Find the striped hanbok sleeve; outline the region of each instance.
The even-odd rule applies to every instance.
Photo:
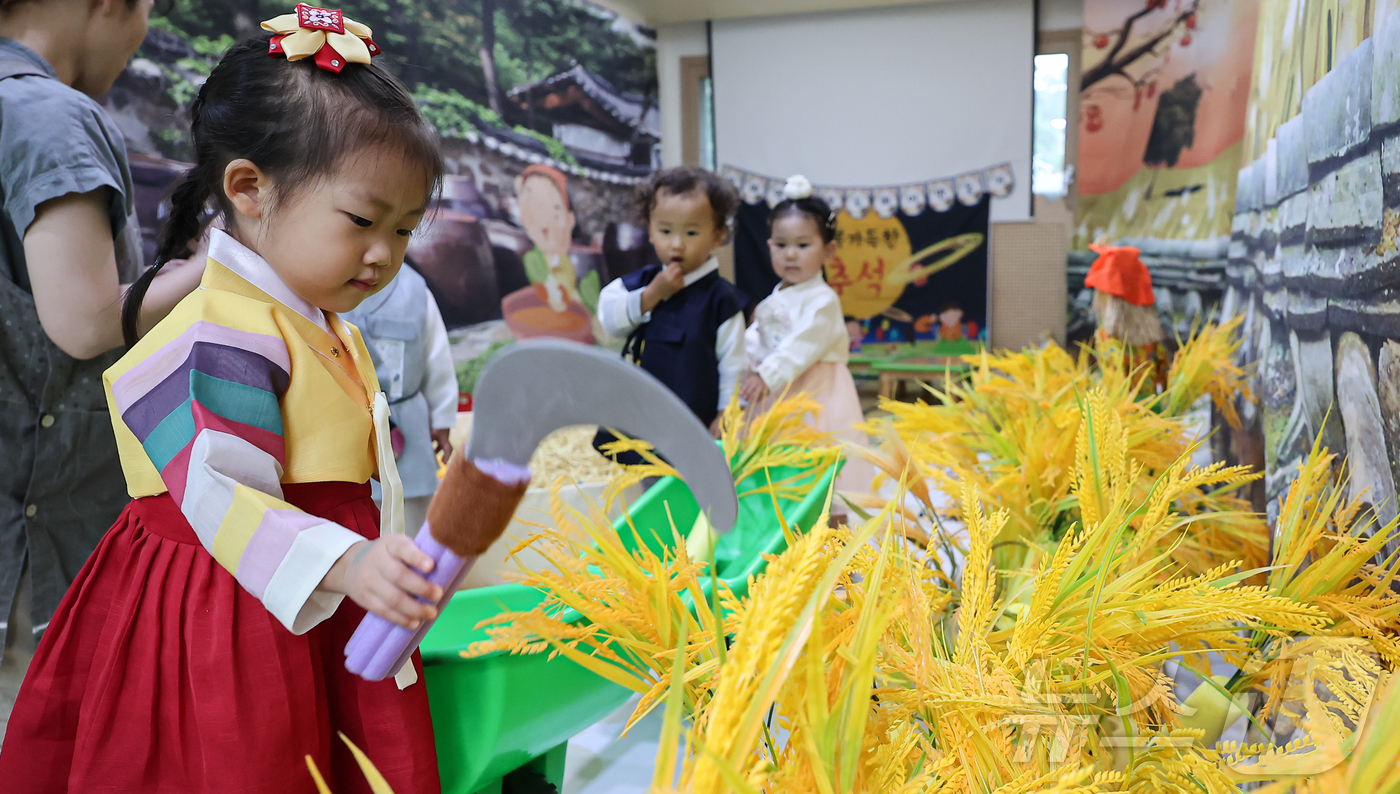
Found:
[[[184,332],[112,382],[112,396],[121,419],[141,444],[204,547],[289,630],[300,635],[332,614],[344,597],[315,590],[335,561],[362,536],[333,522],[309,515],[284,501],[280,482],[286,458],[281,401],[290,381],[290,357],[284,338],[201,321],[190,325]]]

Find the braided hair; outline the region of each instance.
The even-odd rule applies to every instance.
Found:
[[[155,263],[142,274],[125,295],[122,310],[122,331],[127,346],[135,344],[140,306],[153,279],[167,261],[187,255],[189,241],[201,235],[211,201],[217,214],[227,220],[233,208],[222,190],[225,168],[235,159],[249,159],[274,181],[273,208],[332,172],[346,160],[372,148],[385,147],[422,168],[430,195],[437,193],[444,167],[436,133],[423,121],[411,97],[401,82],[378,65],[350,63],[338,75],[318,68],[311,59],[292,61],[268,56],[270,34],[262,34],[235,46],[225,54],[203,85],[189,110],[196,162],[175,185],[170,196],[171,210],[162,230]]]

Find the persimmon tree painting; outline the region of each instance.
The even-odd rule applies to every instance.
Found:
[[[1175,167],[1183,150],[1191,147],[1194,143],[1197,112],[1203,92],[1192,73],[1161,94],[1143,161],[1146,165]]]
[[[1136,92],[1135,105],[1140,105],[1144,92],[1149,100],[1156,91],[1155,78],[1167,48],[1175,43],[1185,47],[1191,44],[1193,33],[1197,28],[1200,0],[1185,3],[1177,0],[1174,15],[1156,25],[1147,35],[1146,39],[1133,45],[1133,38],[1142,33],[1135,29],[1145,17],[1166,9],[1170,0],[1147,0],[1143,7],[1124,19],[1120,27],[1110,31],[1087,31],[1086,35],[1094,50],[1104,52],[1102,58],[1082,71],[1080,90],[1085,92],[1098,83],[1116,76],[1130,83]],[[1086,61],[1090,51],[1086,47]]]
[[[1083,246],[1105,233],[1112,239],[1201,240],[1217,241],[1227,239],[1252,74],[1254,42],[1259,12],[1258,0],[1085,0],[1080,87],[1075,246]]]

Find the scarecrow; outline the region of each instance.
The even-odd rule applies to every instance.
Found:
[[[1150,272],[1140,259],[1139,249],[1128,246],[1109,246],[1103,237],[1089,247],[1098,255],[1085,281],[1085,286],[1094,289],[1093,310],[1098,322],[1097,334],[1100,340],[1115,340],[1124,346],[1127,366],[1132,370],[1148,369],[1146,385],[1157,390],[1165,388],[1170,361],[1164,343],[1164,333],[1157,313]]]

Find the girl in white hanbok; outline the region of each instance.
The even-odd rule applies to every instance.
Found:
[[[864,421],[855,384],[847,365],[850,341],[838,295],[822,277],[824,264],[836,255],[835,214],[822,199],[813,196],[810,182],[797,175],[787,181],[784,200],[775,206],[769,217],[771,261],[780,282],[757,307],[745,337],[748,371],[739,394],[757,413],[781,397],[802,393],[824,406],[820,414],[808,417],[808,422],[844,442],[864,446],[868,438],[855,427]],[[836,484],[838,492],[870,493],[874,466],[850,452]],[[833,500],[832,517],[842,517],[848,512],[840,498]]]

